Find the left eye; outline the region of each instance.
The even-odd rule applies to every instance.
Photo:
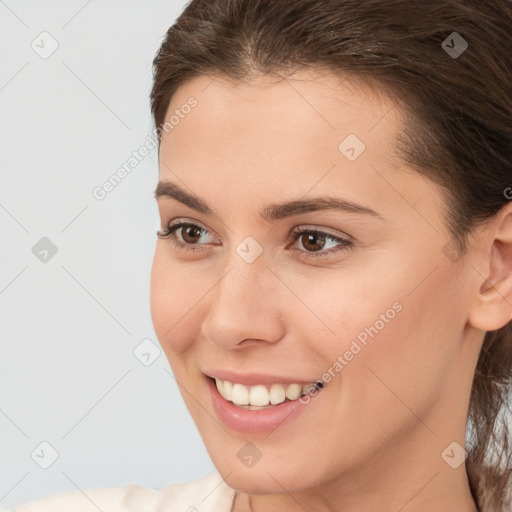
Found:
[[[310,229],[298,229],[293,231],[291,235],[294,242],[299,243],[306,252],[305,257],[312,257],[335,253],[339,251],[345,250],[353,247],[354,244],[351,240],[335,236],[321,231]]]

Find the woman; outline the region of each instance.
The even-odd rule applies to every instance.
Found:
[[[512,510],[511,488],[510,411],[512,370],[512,116],[512,4],[505,0],[436,0],[429,2],[394,0],[193,0],[169,31],[155,59],[152,110],[160,141],[160,178],[155,192],[161,219],[152,271],[151,308],[154,326],[184,399],[219,473],[157,491],[139,486],[60,493],[17,508],[19,512],[62,510],[309,511],[503,512]]]

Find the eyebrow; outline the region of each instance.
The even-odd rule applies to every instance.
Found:
[[[259,214],[264,220],[271,221],[276,221],[287,217],[304,213],[326,210],[336,210],[351,213],[368,215],[379,219],[384,220],[380,214],[368,207],[340,198],[321,196],[305,200],[301,199],[284,202],[268,204]],[[159,181],[154,193],[156,199],[163,197],[172,198],[193,209],[200,213],[207,215],[214,215],[213,210],[200,198],[186,191],[170,181]]]

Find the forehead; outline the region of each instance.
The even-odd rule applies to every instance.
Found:
[[[267,75],[256,75],[241,82],[222,76],[200,76],[182,85],[173,96],[166,117],[166,121],[193,98],[197,99],[197,106],[192,117],[201,122],[193,128],[210,128],[211,136],[242,129],[241,134],[257,134],[263,138],[266,132],[272,137],[277,131],[284,140],[288,133],[281,130],[291,130],[291,134],[315,130],[320,136],[337,132],[338,137],[348,130],[356,132],[363,138],[369,138],[369,133],[386,117],[386,129],[374,131],[373,138],[388,133],[390,125],[400,123],[401,115],[394,102],[381,91],[353,77],[303,70],[280,79]],[[174,136],[185,130],[175,128]],[[183,124],[191,128],[194,120]]]
[[[395,149],[394,139],[403,130],[404,120],[402,112],[395,102],[380,91],[351,78],[302,72],[280,79],[259,75],[246,82],[236,82],[223,77],[198,77],[181,86],[172,98],[166,117],[174,116],[177,122],[168,133],[163,133],[160,151],[160,179],[183,183],[198,195],[205,198],[223,198],[220,208],[226,210],[256,210],[265,202],[293,199],[308,194],[324,194],[339,195],[350,201],[379,205],[381,213],[388,218],[404,214],[412,217],[411,222],[418,221],[418,211],[432,218],[432,208],[440,203],[440,193],[432,182],[409,168],[401,161]],[[183,108],[193,100],[194,108]]]
[[[236,81],[220,76],[200,76],[182,85],[175,93],[169,106],[165,119],[174,121],[169,131],[162,134],[161,157],[165,160],[171,157],[176,165],[178,160],[186,157],[189,166],[208,154],[209,160],[213,158],[226,169],[230,167],[229,162],[256,166],[260,171],[264,161],[284,159],[295,168],[299,162],[324,155],[323,160],[339,156],[340,144],[348,137],[359,144],[355,152],[378,147],[378,156],[380,160],[391,156],[394,135],[399,131],[402,124],[401,113],[393,101],[375,89],[353,78],[304,70],[282,79],[259,74],[243,82]],[[192,109],[188,106],[192,101],[196,106]]]

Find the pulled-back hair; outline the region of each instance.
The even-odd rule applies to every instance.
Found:
[[[395,145],[405,163],[442,186],[447,198],[444,213],[456,251],[462,257],[467,250],[467,237],[479,224],[495,215],[512,197],[512,2],[506,0],[192,0],[166,35],[153,63],[154,81],[151,97],[151,108],[156,128],[163,126],[171,97],[181,85],[197,76],[220,75],[242,82],[257,74],[278,76],[304,68],[325,70],[358,78],[395,100],[406,116],[406,124]],[[512,379],[512,321],[499,329],[486,333],[473,381],[468,416],[467,434],[468,456],[466,464],[471,491],[481,510],[510,512],[512,449],[510,439]],[[465,42],[469,46],[460,54],[449,52]]]

